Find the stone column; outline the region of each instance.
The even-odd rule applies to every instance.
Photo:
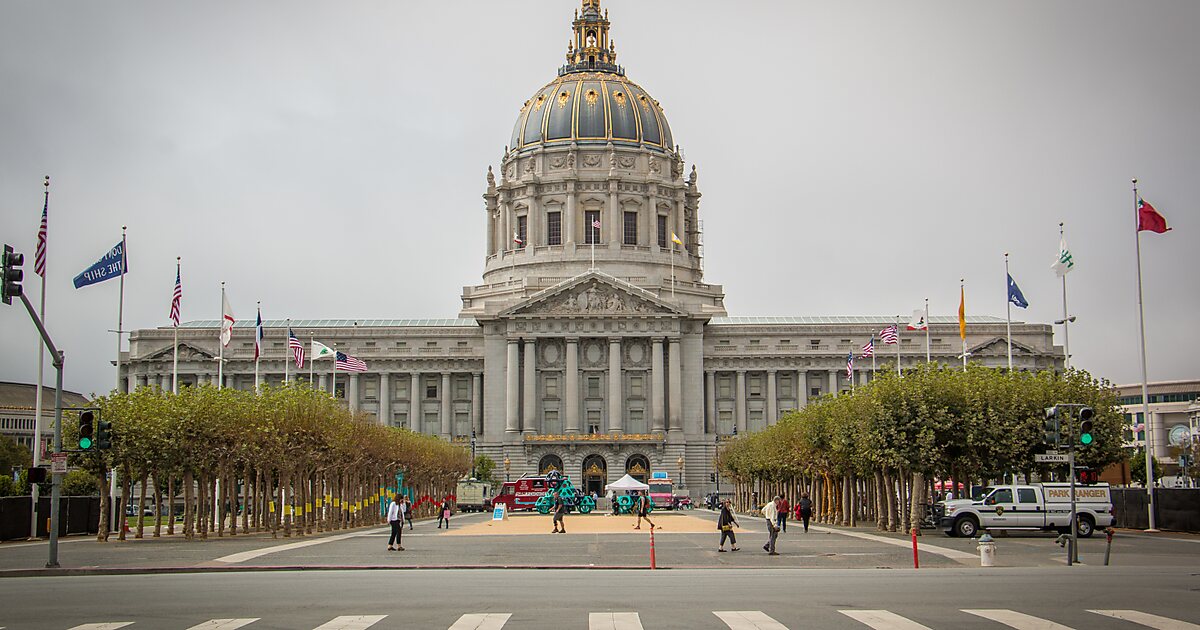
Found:
[[[472,375],[472,429],[480,439],[483,435],[482,412],[482,372],[474,372]]]
[[[486,241],[487,257],[495,253],[496,223],[496,218],[492,207],[491,199],[489,199],[487,213],[487,232]]]
[[[797,381],[799,390],[797,400],[797,409],[804,409],[807,405],[809,393],[809,389],[806,370],[797,370]]]
[[[230,373],[228,371],[224,374],[225,380],[225,388],[234,389],[236,383],[236,379],[235,375]]]
[[[509,339],[507,343],[506,390],[506,433],[520,432],[519,399],[520,393],[519,386],[520,374],[519,369],[519,341],[515,339]]]
[[[621,210],[618,206],[617,184],[617,180],[609,180],[609,194],[607,230],[608,236],[608,249],[619,250],[621,246],[622,221]]]
[[[390,374],[387,372],[381,372],[379,376],[378,399],[378,407],[377,418],[380,424],[387,426],[391,424],[391,397]]]
[[[355,412],[359,410],[359,372],[351,372],[349,375],[349,380],[347,390],[347,397],[349,404],[349,408],[351,412]]]
[[[536,359],[536,339],[524,339],[524,372],[523,393],[522,428],[525,433],[533,433],[537,432],[536,422],[537,418],[536,385],[537,378]]]
[[[746,401],[746,370],[742,369],[736,371],[736,395],[735,406],[736,428],[738,433],[742,435],[746,434],[746,420],[747,416]]]
[[[536,194],[529,197],[529,206],[527,214],[527,241],[525,245],[529,255],[533,256],[533,251],[535,246],[544,244],[541,234],[541,222],[542,214]]]
[[[580,383],[578,361],[578,338],[570,337],[566,339],[565,376],[564,380],[565,396],[565,433],[570,434],[580,433]]]
[[[424,432],[423,420],[421,416],[421,408],[420,373],[416,372],[410,374],[410,399],[409,426],[410,430],[419,433]]]
[[[684,209],[684,205],[681,200],[677,200],[675,204],[674,215],[674,231],[681,241],[687,242],[687,238],[685,230]],[[673,250],[678,249],[683,256],[682,257],[685,261],[685,267],[690,263],[686,255],[687,253],[686,247],[676,245],[670,240],[670,236],[668,233],[668,247]]]
[[[776,383],[776,370],[771,369],[766,371],[767,385],[766,391],[767,393],[767,420],[768,426],[773,425],[778,421],[778,407]]]
[[[567,194],[566,215],[563,219],[562,229],[564,230],[563,244],[572,245],[576,243],[576,230],[577,220],[576,215],[577,209],[576,202],[577,196],[575,190],[575,182],[572,181],[567,183]]]
[[[443,438],[449,440],[453,434],[452,429],[452,406],[451,383],[451,373],[444,371],[441,375],[441,389],[440,393],[441,397],[441,434]]]
[[[609,343],[609,433],[617,434],[622,432],[623,405],[622,382],[622,374],[621,339],[617,337],[610,337]]]
[[[716,411],[715,371],[708,369],[705,373],[705,393],[706,399],[705,414],[706,424],[705,433],[718,434]]]
[[[651,390],[652,401],[651,408],[652,432],[661,432],[665,430],[666,426],[664,408],[666,393],[664,367],[664,339],[656,336],[652,341]]]
[[[164,391],[171,391],[172,387],[172,374],[168,373],[163,375],[160,380],[160,389]]]
[[[673,336],[670,340],[668,359],[669,367],[669,430],[675,432],[682,430],[682,397],[681,344],[679,338]]]
[[[500,228],[502,231],[497,243],[497,253],[503,256],[503,253],[514,246],[512,242],[513,227],[511,203],[506,200],[501,205]]]
[[[837,377],[838,370],[827,370],[827,393],[832,394],[835,398],[838,394]]]
[[[318,390],[328,392],[328,381],[326,373],[320,373],[318,376]]]

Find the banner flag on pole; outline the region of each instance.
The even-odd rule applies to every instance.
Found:
[[[335,369],[340,370],[354,372],[367,372],[367,364],[363,361],[357,358],[345,354],[341,352],[337,352],[335,356]]]
[[[1161,234],[1172,229],[1168,226],[1165,218],[1152,206],[1139,197],[1138,200],[1138,231],[1150,231]],[[39,252],[41,242],[39,239]]]
[[[47,195],[37,235],[37,243],[34,264],[34,272],[39,276],[45,278],[45,272],[47,249],[48,223],[48,195]]]
[[[1027,308],[1029,304],[1012,277],[1010,273],[1007,277],[1008,279],[1008,293],[1007,300],[1019,308]]]
[[[862,346],[861,353],[862,351],[861,357],[864,358],[874,357],[874,337],[872,337],[867,343]]]
[[[854,357],[853,352],[849,352],[847,358],[847,379],[853,383],[853,371]]]
[[[898,328],[894,323],[880,331],[880,338],[886,345],[898,344]]]
[[[321,358],[328,357],[335,357],[337,352],[321,343],[314,340],[311,344],[311,356],[310,360],[314,361]]]
[[[682,246],[684,244],[674,232],[671,232],[671,239],[673,243],[677,244]]]
[[[169,318],[172,322],[174,327],[180,326],[181,312],[181,304],[182,294],[180,269],[177,262],[177,276],[170,308]]]
[[[261,315],[261,309],[258,309],[256,322],[255,345],[255,353],[254,358],[256,361],[261,357],[264,338],[264,332]]]
[[[222,290],[222,318],[220,336],[222,347],[227,347],[231,341],[232,335],[232,329],[236,320],[231,305],[225,292]]]
[[[104,255],[101,259],[78,275],[73,279],[74,287],[77,289],[117,277],[123,276],[127,271],[127,259],[125,255],[124,239]]]
[[[958,312],[960,334],[960,338],[965,341],[966,331],[965,306],[965,288],[960,285],[960,304]]]
[[[1063,277],[1072,270],[1075,264],[1072,255],[1067,248],[1065,241],[1065,237],[1060,238],[1060,249],[1058,257],[1051,267],[1059,277]]]
[[[907,327],[908,330],[926,330],[928,326],[927,325],[924,309],[915,309],[912,313],[912,317]]]

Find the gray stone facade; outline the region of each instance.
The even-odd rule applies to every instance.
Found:
[[[550,466],[562,469],[585,488],[594,489],[627,473],[667,472],[695,496],[712,490],[713,455],[720,438],[762,429],[817,396],[845,391],[872,378],[870,359],[859,359],[849,380],[845,358],[894,320],[889,317],[727,317],[722,286],[704,283],[698,178],[694,165],[688,175],[659,103],[623,75],[597,1],[585,0],[576,20],[567,65],[523,106],[497,176],[488,168],[481,225],[485,225],[483,284],[462,288],[459,319],[294,321],[290,325],[306,346],[311,338],[368,362],[368,373],[333,376],[331,360],[317,366],[311,381],[381,422],[467,443],[474,432],[479,453],[491,456],[511,479]],[[134,331],[124,371],[127,387],[171,387],[172,329]],[[190,385],[216,382],[217,321],[189,322],[179,329],[181,383]],[[1048,324],[1013,323],[1015,369],[1061,368],[1062,356]],[[1006,322],[996,318],[968,318],[967,348],[972,361],[993,366],[1007,365]],[[253,388],[253,322],[239,322],[225,354],[226,387]],[[260,373],[267,384],[281,382],[288,357],[286,321],[269,321]],[[956,318],[933,318],[928,339],[932,360],[957,364],[962,356]],[[902,333],[899,347],[902,367],[926,360],[926,334]],[[878,366],[894,365],[896,346],[878,345]],[[307,368],[291,378],[310,380]]]

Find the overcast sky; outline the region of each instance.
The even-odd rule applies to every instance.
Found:
[[[1031,307],[1013,318],[1047,323],[1062,316],[1060,284],[1050,269],[1062,220],[1078,267],[1068,277],[1073,363],[1118,383],[1139,381],[1132,177],[1140,177],[1142,195],[1166,216],[1174,232],[1142,235],[1150,380],[1199,378],[1200,248],[1194,247],[1200,198],[1199,3],[1193,1],[865,2],[756,2],[608,0],[619,61],[662,105],[689,164],[698,166],[707,281],[724,285],[730,315],[892,315],[911,312],[928,296],[935,316],[957,310],[959,277],[966,278],[968,314],[1005,316],[1004,252]],[[498,164],[520,107],[563,63],[575,1],[333,2],[7,2],[0,4],[0,238],[27,254],[28,293],[38,295],[31,268],[45,174],[51,175],[48,326],[67,356],[66,386],[88,394],[112,388],[118,282],[73,289],[71,279],[115,244],[128,224],[130,261],[125,307],[126,329],[166,325],[176,256],[183,256],[184,319],[216,319],[223,279],[239,319],[252,319],[259,299],[266,318],[455,317],[462,285],[481,282],[486,218],[482,198],[487,166]],[[22,307],[0,307],[1,380],[34,382],[37,336]]]

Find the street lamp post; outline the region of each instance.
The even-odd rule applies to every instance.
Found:
[[[719,506],[721,500],[720,493],[720,478],[719,455],[719,450],[720,436],[718,433],[714,438],[714,460],[716,487],[716,499]]]
[[[503,465],[505,470],[505,479],[507,483],[510,480],[509,477],[510,468],[511,464],[510,460],[507,455],[506,455],[503,461]]]
[[[476,478],[476,433],[473,429],[470,441],[472,457],[472,467],[471,478],[474,479]]]

